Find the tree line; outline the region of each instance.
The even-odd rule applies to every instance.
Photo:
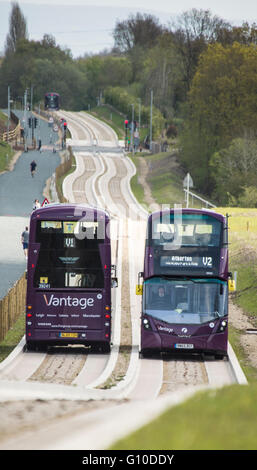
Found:
[[[87,55],[74,59],[69,49],[62,49],[51,35],[45,35],[41,41],[28,40],[26,21],[17,3],[13,3],[5,49],[0,68],[0,106],[6,106],[7,86],[11,87],[13,99],[19,100],[23,95],[25,88],[33,87],[34,103],[40,102],[46,91],[55,91],[61,94],[61,106],[66,109],[79,110],[95,106],[99,100],[114,106],[130,118],[132,113],[130,104],[134,103],[135,119],[139,117],[139,102],[142,122],[149,123],[151,89],[154,97],[153,118],[153,136],[168,135],[178,136],[177,142],[181,163],[191,174],[198,189],[213,198],[219,204],[248,205],[257,206],[256,166],[257,154],[256,133],[257,119],[257,47],[257,25],[244,23],[240,26],[233,26],[227,21],[213,14],[208,10],[192,9],[181,14],[170,21],[169,26],[162,25],[157,17],[147,14],[130,15],[125,21],[117,21],[113,31],[114,45],[112,50],[93,55]]]

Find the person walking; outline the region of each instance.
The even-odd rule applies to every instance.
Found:
[[[23,247],[25,257],[27,260],[28,254],[28,249],[29,237],[29,233],[27,225],[21,235],[21,240]]]
[[[30,164],[31,175],[33,178],[36,170],[37,165],[34,159]]]
[[[40,203],[38,199],[35,199],[33,206],[33,210],[35,210],[41,207]]]

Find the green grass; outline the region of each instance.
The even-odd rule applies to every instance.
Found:
[[[257,292],[256,288],[257,284],[257,209],[231,208],[218,208],[217,211],[225,214],[227,213],[231,215],[229,218],[229,253],[230,271],[237,271],[237,289],[235,297],[236,304],[240,306],[248,316],[251,322],[257,328]]]
[[[89,113],[108,124],[115,131],[118,136],[118,140],[125,140],[125,129],[124,127],[125,115],[114,108],[108,105],[102,105],[91,109]],[[148,127],[143,126],[140,130],[140,139],[142,143],[144,139],[149,132]],[[130,136],[130,131],[128,131],[128,136]]]
[[[14,153],[10,145],[5,142],[1,141],[0,142],[0,172],[8,169],[8,166],[12,158]]]
[[[5,126],[7,125],[8,118],[7,114],[6,114],[1,111],[0,112],[0,120],[2,125]]]
[[[149,152],[136,153],[135,155],[129,154],[137,169],[138,174],[140,171],[140,160],[144,158],[148,166],[149,172],[147,176],[147,183],[149,184],[153,198],[159,205],[168,204],[172,206],[175,204],[181,204],[185,208],[185,193],[183,187],[183,180],[185,176],[185,173],[181,167],[174,151],[155,154],[149,154]],[[132,190],[134,191],[135,196],[139,195],[139,201],[141,204],[145,204],[143,189],[138,181],[138,176],[134,176],[131,183]],[[193,206],[197,208],[202,207],[202,203],[194,198]],[[204,198],[205,197],[193,189],[194,193]],[[192,202],[190,196],[190,207],[192,207]]]
[[[108,124],[109,126],[113,128],[117,135],[119,140],[120,140],[124,139],[125,135],[124,126],[124,119],[125,119],[124,115],[120,113],[116,110],[107,105],[103,105],[90,109],[92,110],[87,113],[91,114],[101,120]]]
[[[137,156],[132,156],[134,155],[130,154],[130,158],[136,167],[137,173],[131,178],[130,183],[131,188],[134,195],[140,204],[144,206],[145,207],[147,207],[144,196],[144,190],[143,186],[139,183],[138,179],[139,173],[139,160]]]
[[[169,409],[159,417],[126,438],[115,443],[110,449],[115,450],[124,449],[151,450],[229,450],[248,450],[257,448],[257,384],[249,386],[234,385],[217,390],[203,391],[198,393],[182,404]]]
[[[72,156],[72,165],[69,171],[60,177],[56,178],[56,185],[58,189],[60,195],[61,194],[63,198],[63,182],[66,177],[70,174],[74,172],[76,168],[76,160],[73,154]]]
[[[25,315],[21,314],[18,319],[15,323],[13,327],[9,330],[3,341],[0,342],[0,362],[4,360],[12,351],[16,346],[24,335],[25,333]]]

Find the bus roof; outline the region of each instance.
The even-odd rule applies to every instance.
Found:
[[[47,92],[46,91],[45,96],[50,95],[55,95],[60,96],[59,93],[55,92]]]
[[[95,217],[101,215],[109,219],[109,214],[105,210],[91,206],[86,204],[66,203],[51,203],[44,206],[33,211],[31,215],[31,219],[56,218],[58,219],[64,217],[74,218],[75,221],[82,217],[86,217],[86,215],[92,215],[92,211]]]
[[[171,209],[165,209],[156,211],[150,214],[148,220],[156,218],[160,216],[160,215],[164,215],[168,213],[174,213],[178,212],[182,209],[182,214],[193,214],[204,215],[208,215],[217,219],[224,223],[226,218],[225,216],[212,210],[205,208],[201,209],[187,208],[181,208],[183,209],[177,208],[173,208]]]

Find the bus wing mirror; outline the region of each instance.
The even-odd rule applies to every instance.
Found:
[[[115,277],[111,279],[111,287],[113,288],[117,288],[118,286],[118,279],[119,278]]]
[[[116,265],[112,264],[111,267],[111,271],[113,276],[116,277],[117,273],[116,275],[117,272],[117,268]]]

